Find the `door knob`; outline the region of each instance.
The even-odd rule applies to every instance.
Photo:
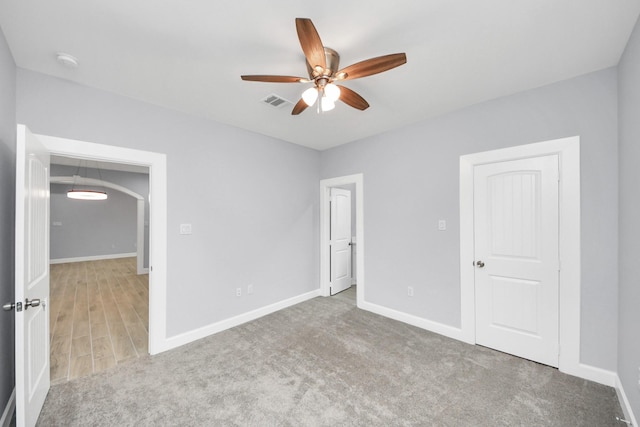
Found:
[[[15,305],[15,303],[7,303],[3,305],[3,310],[6,311],[12,311],[14,309]]]
[[[36,307],[40,305],[40,299],[36,299],[34,298],[33,300],[29,301],[28,297],[25,301],[25,310],[29,308],[30,307]]]
[[[477,261],[476,264],[479,268],[483,268],[485,265],[486,264],[482,261]]]

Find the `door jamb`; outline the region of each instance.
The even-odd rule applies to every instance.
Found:
[[[596,379],[597,373],[580,363],[580,284],[581,280],[580,239],[580,136],[566,138],[466,155],[460,157],[460,265],[461,287],[461,327],[463,340],[469,343],[475,344],[475,320],[474,259],[473,172],[475,166],[490,163],[556,154],[558,155],[560,176],[559,191],[559,253],[561,264],[559,275],[559,345],[561,351],[559,355],[559,371],[585,378]]]
[[[149,232],[149,353],[153,355],[171,348],[167,343],[166,325],[167,309],[167,183],[166,160],[165,154],[68,139],[44,135],[36,135],[51,154],[82,159],[103,161],[144,166],[149,168],[150,227]]]
[[[355,184],[356,192],[356,243],[358,246],[356,252],[356,261],[357,269],[356,273],[357,293],[357,306],[361,307],[365,300],[365,272],[364,255],[363,190],[363,173],[321,180],[320,183],[320,294],[323,296],[330,296],[330,276],[328,272],[329,266],[329,225],[330,211],[329,207],[330,197],[330,188],[337,187],[349,184]]]

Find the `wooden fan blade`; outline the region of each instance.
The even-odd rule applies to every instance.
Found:
[[[315,27],[311,20],[307,18],[296,18],[296,27],[299,40],[303,51],[309,65],[313,68],[319,66],[324,70],[326,67],[326,58],[323,44]]]
[[[292,83],[307,82],[308,80],[304,78],[300,77],[290,76],[268,75],[242,75],[240,79],[247,81],[269,82],[274,83]]]
[[[369,106],[368,102],[356,92],[344,86],[340,85],[335,85],[340,88],[340,95],[339,99],[348,105],[352,107],[361,110],[366,110]]]
[[[386,71],[404,64],[407,62],[405,53],[398,53],[378,57],[365,60],[349,66],[341,70],[336,73],[336,79],[341,80],[355,79],[372,75]]]
[[[308,106],[304,100],[304,99],[301,98],[294,107],[291,114],[294,115],[298,115],[305,110]]]

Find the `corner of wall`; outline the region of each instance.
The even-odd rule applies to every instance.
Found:
[[[618,398],[624,414],[625,419],[630,422],[632,426],[638,426],[638,423],[636,419],[625,391],[620,379],[618,375],[615,375],[615,387]]]

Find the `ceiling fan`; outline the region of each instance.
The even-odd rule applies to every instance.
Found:
[[[293,108],[292,115],[297,115],[316,102],[318,112],[328,111],[334,108],[336,100],[340,100],[352,107],[361,110],[366,110],[370,106],[365,99],[354,91],[344,86],[333,83],[336,81],[351,80],[372,75],[386,71],[406,63],[406,53],[398,53],[367,59],[339,70],[339,54],[334,50],[324,46],[315,27],[309,18],[296,18],[296,29],[301,46],[305,56],[309,78],[291,76],[269,75],[241,75],[242,80],[275,83],[314,83],[314,86],[304,91],[301,98]]]

